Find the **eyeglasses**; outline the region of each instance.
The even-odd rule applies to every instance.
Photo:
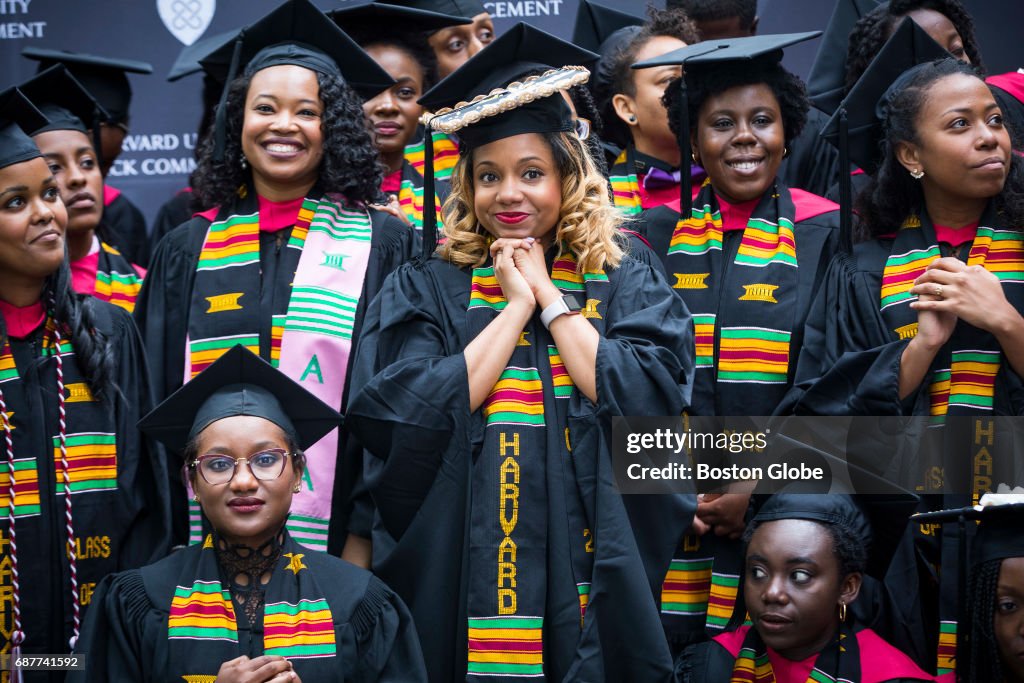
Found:
[[[574,124],[576,134],[581,141],[585,141],[590,137],[592,124],[590,120],[585,118],[580,117],[575,119]]]
[[[200,456],[192,463],[191,467],[197,468],[200,474],[207,483],[213,485],[221,485],[229,483],[234,477],[239,463],[245,463],[255,479],[262,481],[270,481],[279,478],[284,470],[287,459],[294,454],[278,448],[271,448],[262,450],[245,458],[236,459],[226,455],[213,453]]]

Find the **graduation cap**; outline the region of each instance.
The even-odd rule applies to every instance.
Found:
[[[226,133],[226,100],[230,84],[239,73],[251,74],[268,67],[280,65],[297,65],[322,74],[335,76],[344,80],[366,100],[395,84],[394,80],[343,31],[309,0],[288,0],[256,22],[239,30],[234,37],[199,60],[205,71],[225,84],[218,107],[215,123],[215,158],[222,159]]]
[[[845,460],[777,432],[769,443],[768,456],[771,461],[820,467],[826,472],[825,494],[817,481],[817,493],[806,492],[815,483],[798,481],[771,495],[755,491],[753,498],[754,513],[753,521],[773,521],[787,519],[799,519],[831,524],[843,523],[853,529],[860,543],[868,552],[867,573],[882,581],[911,517],[920,502],[919,497],[870,470],[857,464],[858,456],[852,452]]]
[[[692,203],[690,164],[691,159],[689,114],[688,110],[687,83],[700,78],[702,68],[711,68],[732,64],[742,67],[755,61],[771,64],[781,63],[784,48],[820,36],[821,31],[799,33],[765,35],[705,41],[674,50],[663,55],[638,62],[632,65],[633,69],[678,65],[683,68],[684,76],[681,80],[681,100],[679,116],[677,141],[681,154],[680,213],[685,216],[689,215]]]
[[[384,4],[389,4],[447,15],[472,18],[479,14],[488,13],[481,0],[393,0],[389,1],[385,0]]]
[[[807,82],[808,95],[813,105],[820,110],[830,115],[835,112],[845,93],[846,63],[850,33],[860,19],[878,6],[878,0],[838,0],[825,31],[817,54],[810,71]]]
[[[580,47],[603,55],[607,54],[604,48],[607,40],[622,29],[629,27],[639,27],[644,23],[645,19],[641,17],[604,6],[590,0],[582,0],[577,11],[573,32],[572,42]]]
[[[948,52],[937,43],[910,18],[905,18],[869,65],[823,129],[821,135],[839,149],[841,223],[840,246],[847,253],[852,252],[852,189],[848,171],[851,160],[870,176],[878,169],[884,117],[881,107],[885,95],[901,75],[916,65],[949,56]]]
[[[568,131],[574,130],[572,112],[559,93],[589,80],[589,71],[575,64],[593,61],[596,55],[521,21],[428,91],[418,102],[428,109],[437,110],[435,115],[425,114],[423,123],[433,130],[449,133],[459,132],[460,148],[469,149],[517,134]],[[432,134],[425,137],[423,255],[428,258],[436,246],[436,209],[434,201],[433,153]],[[534,75],[519,81],[523,74],[545,72],[543,76]]]
[[[414,7],[372,1],[359,3],[347,4],[340,8],[328,11],[327,15],[345,30],[359,29],[363,30],[370,29],[384,30],[390,33],[421,32],[434,32],[450,26],[472,24],[472,16],[460,16]]]
[[[236,345],[198,375],[175,392],[138,422],[139,429],[180,453],[188,443],[213,422],[224,418],[241,415],[261,417],[272,422],[297,441],[299,448],[307,449],[344,421],[342,415],[284,374],[241,345]]]
[[[200,60],[218,48],[235,38],[238,33],[237,29],[206,37],[182,48],[166,77],[168,81],[173,82],[185,77],[203,70]]]
[[[63,65],[54,65],[19,86],[19,90],[47,117],[48,123],[30,132],[33,136],[44,132],[56,130],[75,130],[86,134],[90,130],[97,131],[99,122],[107,118],[107,113],[97,101]]]
[[[0,93],[0,169],[42,156],[39,150],[28,133],[45,125],[47,121],[45,117],[18,89],[12,87]]]
[[[127,73],[150,74],[153,70],[152,65],[143,61],[104,57],[68,51],[26,47],[22,52],[22,56],[41,62],[38,71],[42,71],[56,64],[63,64],[80,83],[101,105],[108,115],[107,120],[112,123],[125,123],[128,119],[132,92]]]
[[[1012,494],[1008,496],[984,494],[979,505],[964,508],[923,513],[914,516],[914,521],[924,523],[946,523],[976,521],[979,526],[971,544],[971,566],[995,560],[999,560],[1014,557],[1024,557],[1024,497]]]

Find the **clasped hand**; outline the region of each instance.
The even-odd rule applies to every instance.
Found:
[[[543,246],[533,238],[516,239],[499,238],[490,245],[490,253],[493,260],[496,279],[509,305],[527,305],[532,309],[539,304],[542,308],[561,296],[561,292],[553,284],[548,273]]]
[[[909,305],[918,312],[918,334],[923,341],[939,347],[948,340],[959,318],[975,327],[997,334],[1017,314],[1006,298],[999,279],[995,275],[979,265],[968,266],[956,258],[943,256],[930,263],[924,273],[916,279],[910,292],[918,296],[918,300]]]

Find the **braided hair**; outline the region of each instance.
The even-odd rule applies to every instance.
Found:
[[[918,142],[917,119],[935,82],[946,77],[960,74],[981,79],[976,69],[972,66],[948,57],[932,62],[932,68],[922,69],[889,101],[882,144],[882,163],[871,182],[857,197],[855,207],[861,218],[862,233],[858,239],[875,238],[888,233],[901,224],[910,213],[925,205],[921,184],[913,180],[895,156],[897,147],[902,142]],[[1024,225],[1024,160],[1018,154],[1011,154],[1010,169],[1002,190],[994,199],[996,212],[1001,214],[1005,223],[1014,226]]]
[[[998,579],[1003,559],[995,559],[978,565],[969,574],[966,598],[967,614],[966,633],[958,638],[956,658],[957,664],[957,680],[966,682],[983,681],[990,683],[999,683],[1005,680],[994,629]]]
[[[936,11],[949,19],[956,29],[963,43],[965,53],[973,66],[983,73],[982,56],[975,36],[973,20],[959,0],[893,0],[877,7],[860,19],[850,32],[846,64],[846,92],[851,89],[892,34],[902,19],[915,10],[924,9]]]

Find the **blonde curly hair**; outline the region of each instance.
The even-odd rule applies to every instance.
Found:
[[[565,248],[576,257],[578,272],[590,272],[618,266],[624,254],[624,242],[618,229],[624,219],[611,202],[607,180],[601,175],[581,142],[573,132],[541,133],[550,147],[561,178],[562,202],[555,234],[560,254]],[[460,267],[479,267],[486,261],[492,237],[480,224],[474,212],[473,151],[461,155],[451,175],[451,192],[443,206],[445,241],[439,248],[439,256]]]

